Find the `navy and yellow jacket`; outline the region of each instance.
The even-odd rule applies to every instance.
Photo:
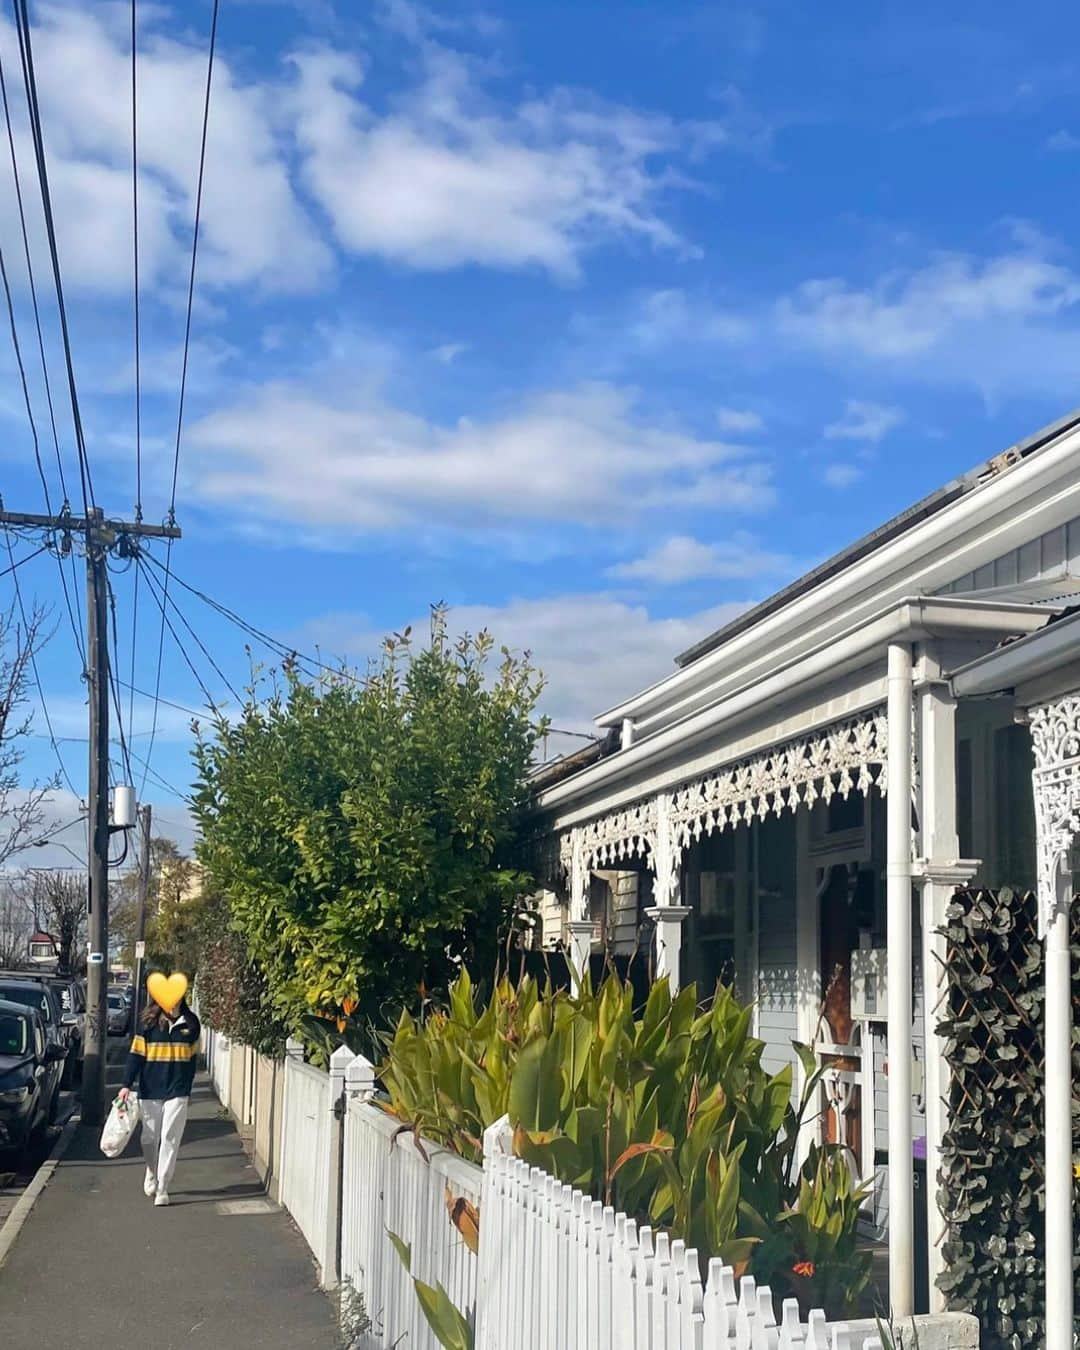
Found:
[[[201,1028],[198,1018],[185,1004],[173,1023],[163,1016],[154,1025],[142,1027],[132,1040],[123,1086],[136,1091],[141,1099],[167,1100],[190,1096],[196,1065],[196,1057]]]

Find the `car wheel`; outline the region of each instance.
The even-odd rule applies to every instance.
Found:
[[[51,1125],[55,1124],[59,1108],[60,1088],[60,1083],[58,1083],[52,1095],[49,1106],[47,1116],[47,1124]]]

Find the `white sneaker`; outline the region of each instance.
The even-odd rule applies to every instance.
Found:
[[[147,1168],[144,1180],[144,1194],[149,1197],[153,1197],[157,1189],[156,1178],[149,1168]]]
[[[154,1202],[155,1206],[168,1206],[170,1203],[170,1199],[167,1193],[163,1191],[158,1191],[155,1197]]]

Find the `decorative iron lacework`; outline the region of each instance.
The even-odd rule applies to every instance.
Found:
[[[1057,876],[1070,851],[1074,837],[1080,832],[1080,697],[1079,693],[1031,709],[1030,725],[1035,762],[1033,777],[1038,863],[1039,937],[1044,938],[1057,908]]]
[[[657,879],[656,903],[669,903],[678,893],[678,878],[683,852],[704,835],[783,812],[857,791],[868,794],[874,786],[884,793],[887,755],[887,717],[881,709],[831,725],[806,737],[793,739],[712,771],[670,792],[664,792],[565,832],[560,839],[560,860],[574,896],[583,904],[588,871],[637,858],[647,860]]]
[[[853,790],[868,793],[875,785],[884,793],[887,752],[887,719],[883,710],[832,725],[806,738],[795,739],[723,768],[678,789],[672,794],[671,821],[676,845],[682,849],[715,830],[763,819],[821,800],[827,802],[838,795],[846,799]]]
[[[588,869],[609,867],[618,862],[645,857],[654,851],[656,844],[657,808],[656,798],[650,798],[589,822],[579,827],[584,866]],[[567,840],[563,847],[563,858],[569,859],[572,847]]]

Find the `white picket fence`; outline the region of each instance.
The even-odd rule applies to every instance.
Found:
[[[204,1029],[203,1038],[203,1050],[206,1057],[207,1065],[214,1088],[219,1100],[227,1100],[229,1093],[229,1087],[231,1068],[231,1043],[227,1037],[215,1031]]]
[[[348,1095],[344,1131],[340,1275],[346,1299],[360,1295],[372,1328],[359,1339],[355,1350],[369,1350],[396,1345],[437,1350],[437,1344],[425,1320],[411,1281],[386,1234],[391,1231],[411,1245],[411,1274],[431,1286],[442,1284],[457,1307],[473,1318],[477,1291],[477,1260],[450,1219],[448,1203],[461,1199],[478,1209],[484,1175],[482,1169],[428,1142],[419,1143],[398,1121],[364,1099],[374,1082],[365,1066],[345,1075]]]
[[[485,1146],[476,1343],[479,1350],[500,1350],[511,1343],[522,1350],[625,1350],[883,1350],[876,1335],[854,1340],[846,1325],[828,1326],[823,1312],[812,1312],[808,1326],[801,1324],[796,1300],[785,1300],[778,1323],[771,1291],[745,1275],[737,1287],[733,1271],[717,1259],[709,1263],[707,1283],[702,1282],[697,1252],[662,1232],[656,1233],[506,1153],[507,1128],[500,1123],[486,1133]]]
[[[869,1328],[830,1324],[820,1311],[802,1325],[793,1299],[777,1311],[770,1291],[712,1261],[703,1282],[696,1253],[510,1156],[510,1130],[503,1120],[485,1134],[483,1168],[412,1135],[372,1102],[376,1081],[371,1064],[341,1048],[334,1054],[329,1075],[302,1062],[299,1046],[291,1043],[286,1061],[279,1175],[281,1203],[290,1211],[320,1266],[323,1287],[342,1285],[341,1312],[350,1350],[439,1350],[408,1275],[386,1233],[393,1232],[412,1248],[412,1275],[430,1285],[441,1284],[475,1329],[476,1350],[804,1350],[883,1350]],[[479,1209],[479,1251],[474,1254],[450,1219],[450,1207],[461,1200]],[[215,1082],[228,1047],[217,1037],[210,1066]]]
[[[331,1175],[331,1147],[334,1123],[331,1075],[303,1062],[299,1045],[291,1042],[285,1063],[281,1154],[280,1201],[287,1208],[306,1239],[325,1278],[333,1258],[328,1219],[332,1198],[328,1181]]]

